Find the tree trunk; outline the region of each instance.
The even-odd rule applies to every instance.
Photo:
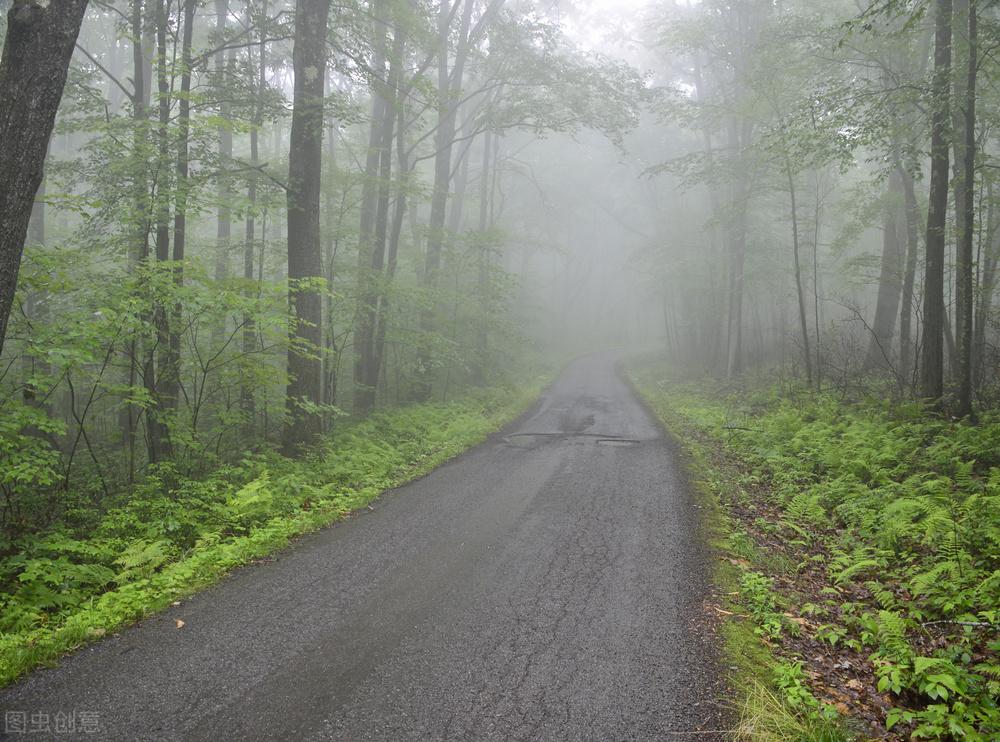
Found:
[[[25,404],[38,407],[43,406],[39,398],[41,391],[37,382],[37,376],[48,377],[52,370],[43,357],[38,357],[31,351],[24,356],[24,367],[25,383],[23,389],[23,397]],[[44,178],[38,189],[35,204],[30,217],[25,247],[39,248],[45,244],[45,200],[46,185]],[[44,288],[29,293],[25,298],[24,313],[30,323],[47,323],[50,318],[48,299],[48,293]],[[38,430],[33,430],[33,434],[37,434]],[[50,405],[44,405],[47,410]]]
[[[898,168],[894,168],[889,177],[888,187],[884,197],[883,220],[883,246],[875,314],[871,328],[871,336],[865,363],[865,369],[885,368],[891,365],[893,340],[901,293],[901,278],[903,271],[903,252],[901,248],[899,216],[899,198],[902,188]]]
[[[177,290],[183,285],[183,263],[186,253],[187,208],[189,195],[190,143],[190,102],[193,28],[196,5],[196,0],[184,0],[181,63],[182,67],[177,125],[175,202],[174,207],[174,234],[172,258],[173,281]],[[180,301],[176,299],[170,312],[168,357],[160,374],[161,398],[164,406],[176,412],[179,404],[181,333],[183,308]]]
[[[943,342],[945,315],[944,298],[944,273],[945,239],[949,183],[949,127],[951,60],[951,26],[952,0],[936,0],[934,74],[932,86],[931,159],[930,190],[925,248],[926,256],[924,291],[924,324],[921,365],[921,396],[937,406],[943,395]]]
[[[812,265],[813,291],[813,302],[815,342],[815,364],[816,386],[817,392],[822,388],[823,370],[821,340],[821,323],[819,273],[819,248],[821,229],[821,207],[820,176],[818,170],[815,174],[815,196],[813,212]]]
[[[912,327],[914,289],[919,250],[919,239],[918,235],[920,216],[916,198],[914,181],[912,173],[908,167],[900,166],[899,171],[903,190],[906,240],[906,255],[900,304],[900,313],[899,372],[902,383],[907,386],[912,386],[915,362]]]
[[[338,346],[337,329],[335,322],[336,303],[331,291],[324,299],[324,331],[325,345],[323,371],[324,387],[324,399],[327,405],[337,405],[338,377],[341,350]],[[347,193],[342,193],[339,213],[337,208],[334,189],[328,187],[325,197],[325,224],[326,249],[324,259],[324,275],[328,287],[333,287],[337,268],[337,258],[340,241],[339,231],[344,215],[344,203]],[[331,168],[336,170],[336,140],[338,127],[334,121],[326,125],[326,154]],[[327,432],[331,429],[333,416],[328,413],[324,417],[324,428]]]
[[[384,133],[387,121],[392,115],[389,106],[387,86],[376,84],[372,97],[371,120],[360,211],[358,267],[358,300],[357,321],[354,334],[354,413],[359,416],[365,416],[374,404],[375,388],[368,383],[374,341],[377,293],[375,283],[379,278],[373,274],[373,264],[381,261],[375,257],[375,233],[380,190],[378,180],[382,158]],[[373,70],[385,75],[386,49],[388,28],[383,15],[385,7],[379,4],[376,8]]]
[[[252,288],[255,276],[254,270],[256,243],[256,214],[258,195],[259,136],[263,120],[264,95],[266,88],[266,31],[262,28],[260,32],[257,76],[253,116],[250,132],[250,155],[251,171],[248,178],[247,193],[248,207],[245,222],[245,239],[243,253],[243,276],[248,296],[256,296],[256,291]],[[252,437],[255,431],[256,408],[254,387],[244,380],[240,393],[241,407],[248,437]],[[257,345],[255,320],[250,312],[243,316],[242,353],[248,358],[256,351]],[[267,13],[267,1],[263,0],[260,12],[263,19]],[[248,25],[252,25],[253,19],[248,17]]]
[[[480,307],[480,316],[477,323],[475,364],[473,370],[474,383],[481,385],[485,382],[488,358],[488,339],[490,312],[492,307],[490,281],[490,273],[492,252],[487,233],[492,226],[489,222],[491,159],[493,144],[493,133],[488,129],[483,136],[483,151],[480,178],[478,229],[481,242],[478,258],[477,290]]]
[[[727,353],[726,374],[729,378],[741,374],[743,366],[743,313],[744,275],[749,188],[748,177],[744,164],[740,162],[750,138],[748,130],[749,124],[733,117],[728,126],[728,146],[738,171],[734,176],[730,191],[729,244],[728,279],[727,338]]]
[[[156,68],[158,91],[158,158],[155,170],[156,174],[154,207],[155,217],[155,261],[159,263],[169,261],[169,152],[168,129],[170,117],[170,89],[167,74],[167,12],[165,0],[157,0],[156,13]],[[170,405],[161,393],[163,384],[159,377],[170,364],[170,337],[167,313],[160,296],[156,296],[153,303],[153,320],[157,336],[155,347],[148,349],[143,376],[144,384],[153,403],[146,411],[147,423],[147,446],[149,461],[155,463],[170,456],[169,432],[166,422],[166,412]]]
[[[316,282],[322,280],[322,255],[320,225],[324,90],[327,58],[326,45],[330,0],[297,0],[293,51],[294,85],[293,109],[289,149],[289,172],[287,194],[288,222],[287,226],[289,295],[293,324],[288,352],[287,426],[284,432],[285,453],[295,453],[321,433],[322,416],[314,406],[322,403],[322,297]]]
[[[29,223],[36,195],[42,180],[46,153],[65,84],[69,65],[87,6],[87,0],[66,0],[52,4],[38,0],[16,0],[8,13],[7,32],[0,64],[0,98],[3,102],[3,112],[0,116],[0,200],[0,348],[1,352],[17,283],[17,278]]]
[[[386,103],[379,139],[378,195],[376,205],[374,241],[371,255],[369,293],[365,298],[364,306],[367,314],[369,334],[362,358],[362,373],[359,389],[357,412],[364,415],[373,408],[376,399],[381,361],[376,351],[376,339],[385,320],[384,307],[386,289],[385,280],[385,264],[389,225],[389,209],[392,168],[392,145],[396,118],[394,112],[398,103],[395,99],[395,90],[398,80],[404,34],[398,25],[394,28],[394,43],[385,95]]]
[[[813,381],[813,371],[804,292],[801,271],[799,232],[795,183],[790,163],[786,163],[786,171],[789,188],[792,226],[794,267],[800,324],[807,383],[811,389]]]
[[[961,12],[956,15],[965,21],[967,37],[963,46],[966,69],[960,71],[965,77],[960,103],[961,108],[960,127],[956,129],[955,140],[963,140],[961,177],[956,181],[956,200],[957,222],[959,226],[956,265],[956,330],[958,389],[958,417],[972,416],[973,375],[972,364],[974,302],[973,262],[975,219],[976,95],[978,63],[978,14],[975,0],[959,0]],[[958,195],[959,190],[962,194],[960,211]]]
[[[973,347],[974,387],[978,389],[983,382],[985,371],[985,348],[986,328],[989,323],[997,280],[997,268],[1000,261],[1000,209],[995,205],[992,186],[988,184],[987,201],[990,204],[986,245],[983,251],[981,279],[979,289],[979,302],[976,308],[976,316]]]
[[[218,180],[217,245],[215,268],[215,281],[222,281],[229,276],[229,253],[232,229],[232,210],[233,190],[232,179],[228,173],[233,158],[233,130],[225,124],[218,128],[218,151],[220,162],[220,172]],[[229,0],[214,0],[217,16],[217,31],[221,44],[225,37],[229,6]],[[228,62],[226,53],[221,50],[215,54],[215,69],[220,89],[225,89],[228,72]],[[222,119],[228,121],[231,114],[231,106],[223,93],[219,111]]]
[[[465,0],[453,69],[449,70],[450,2],[442,0],[439,7],[438,50],[438,117],[435,138],[434,178],[425,259],[424,286],[428,294],[425,300],[428,304],[421,316],[421,331],[425,335],[418,350],[418,375],[413,387],[413,397],[418,400],[429,399],[432,389],[432,360],[428,335],[433,332],[435,314],[433,306],[440,272],[442,248],[444,244],[446,212],[452,173],[452,151],[456,132],[459,97],[463,81],[474,0]]]
[[[131,0],[130,28],[132,39],[133,84],[132,107],[133,131],[132,147],[133,169],[133,235],[129,246],[128,271],[132,275],[141,263],[148,258],[149,247],[148,243],[150,226],[146,141],[148,134],[148,99],[151,81],[147,73],[147,56],[144,46],[144,40],[147,24],[143,23],[142,0]],[[130,401],[139,373],[138,362],[141,344],[133,337],[129,339],[127,384],[129,399],[123,404],[120,421],[123,437],[123,447],[126,452],[129,485],[134,482],[136,457],[136,410]]]
[[[723,223],[723,210],[718,186],[714,181],[714,172],[716,167],[712,134],[714,126],[708,106],[702,105],[709,99],[706,81],[702,72],[703,64],[700,55],[695,54],[693,70],[697,100],[701,104],[700,125],[703,151],[707,162],[707,170],[711,177],[706,185],[711,221],[705,226],[710,260],[719,261],[722,265],[716,264],[724,274],[725,257],[720,251],[720,231],[717,223]],[[726,291],[714,289],[717,271],[711,270],[709,276],[711,284],[708,300],[712,309],[705,318],[709,326],[706,334],[713,338],[701,348],[703,354],[702,359],[707,368],[719,368],[722,362],[720,358],[722,340],[727,336],[728,326],[723,328],[723,322],[727,317]]]
[[[407,209],[407,191],[412,170],[409,163],[406,142],[404,137],[406,124],[405,107],[400,104],[397,108],[397,165],[400,174],[397,197],[389,240],[384,286],[384,293],[380,308],[380,316],[375,339],[375,366],[385,372],[385,341],[391,300],[389,293],[396,271],[399,247],[405,213]]]

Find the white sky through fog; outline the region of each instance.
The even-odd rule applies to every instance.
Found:
[[[563,9],[562,19],[567,35],[583,49],[600,52],[612,57],[629,58],[631,49],[636,42],[637,33],[641,30],[643,12],[652,0],[557,0],[554,4]]]

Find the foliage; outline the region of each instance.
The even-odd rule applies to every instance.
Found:
[[[996,655],[1000,625],[1000,446],[1000,414],[988,413],[974,426],[920,414],[910,405],[895,407],[874,400],[846,405],[834,396],[764,388],[737,391],[726,397],[697,384],[669,384],[650,372],[643,375],[643,388],[659,411],[720,447],[743,471],[741,484],[780,514],[774,527],[814,556],[830,600],[802,608],[802,613],[831,617],[834,621],[805,627],[834,650],[840,646],[863,653],[870,664],[880,692],[891,694],[896,704],[884,721],[889,729],[903,725],[914,738],[986,740],[1000,733]],[[739,576],[740,604],[767,640],[781,637],[779,603],[787,598],[775,591],[772,576],[745,568]],[[804,695],[800,661],[791,659],[776,670],[775,683],[790,706],[823,712]],[[729,551],[760,565],[753,542],[742,533],[728,538]],[[844,605],[841,594],[868,596],[859,602]]]
[[[114,629],[219,578],[229,569],[283,547],[294,536],[327,524],[368,503],[385,490],[425,472],[479,441],[523,410],[533,397],[533,387],[501,388],[479,391],[448,403],[428,403],[381,412],[364,421],[342,426],[302,461],[267,453],[250,455],[201,479],[182,476],[169,464],[159,467],[127,497],[84,528],[62,523],[45,530],[7,538],[0,563],[0,682],[7,683],[32,667],[80,644]]]

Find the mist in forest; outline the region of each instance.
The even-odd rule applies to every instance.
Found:
[[[127,739],[651,739],[1000,739],[996,630],[1000,607],[1000,314],[996,302],[1000,241],[1000,69],[1000,3],[973,0],[0,0],[0,695],[6,734],[74,730]],[[91,642],[59,669],[30,673]]]
[[[999,215],[993,199],[991,57],[977,53],[996,31],[995,8],[972,3],[738,2],[526,2],[497,0],[332,2],[325,0],[73,0],[55,20],[44,3],[15,2],[5,15],[2,93],[11,102],[2,167],[22,175],[5,184],[2,378],[9,419],[49,432],[67,484],[87,449],[87,479],[99,470],[109,492],[151,464],[214,452],[224,460],[249,447],[279,445],[288,453],[375,409],[453,397],[464,390],[513,382],[530,366],[609,347],[664,353],[678,369],[724,378],[756,371],[799,380],[809,387],[873,385],[891,394],[954,403],[961,414],[992,394],[996,356],[994,295]]]

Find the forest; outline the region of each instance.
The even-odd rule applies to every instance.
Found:
[[[388,590],[404,624],[423,602],[399,585],[418,564],[456,578],[434,589],[453,590],[504,544],[565,543],[566,574],[608,547],[571,540],[563,517],[599,512],[605,494],[646,515],[634,523],[620,513],[572,527],[618,544],[644,544],[625,583],[650,602],[619,621],[615,582],[587,592],[578,614],[604,607],[589,643],[672,622],[698,626],[684,650],[706,657],[704,703],[614,728],[594,686],[566,701],[566,720],[512,721],[554,701],[493,687],[497,727],[441,727],[429,701],[423,725],[370,739],[657,739],[680,733],[739,740],[1000,739],[1000,128],[1000,3],[978,0],[0,0],[0,687],[7,733],[27,733],[31,714],[84,706],[30,689],[35,672],[83,646],[101,646],[157,614],[192,634],[186,603],[323,537],[360,528],[391,557],[372,556],[371,590]],[[497,474],[476,511],[411,545],[391,509],[496,445],[478,471]],[[308,726],[211,735],[208,726],[174,727],[169,738],[367,738],[360,726],[322,732]],[[683,600],[636,587],[634,574],[673,586],[657,550],[690,543],[680,554]],[[481,670],[486,677],[531,677],[562,638],[560,617],[522,670]],[[495,578],[530,639],[547,624],[515,610],[520,586]],[[107,738],[144,738],[99,705]],[[546,594],[566,613],[584,593],[563,595],[564,580]],[[533,682],[558,699],[572,682],[540,676]],[[564,639],[584,674],[581,628]],[[522,584],[548,585],[552,575],[525,568]],[[480,492],[474,473],[441,487]],[[556,519],[538,536],[523,512]],[[656,477],[686,476],[683,496]],[[401,643],[395,628],[377,651]],[[434,625],[461,625],[448,612]]]

